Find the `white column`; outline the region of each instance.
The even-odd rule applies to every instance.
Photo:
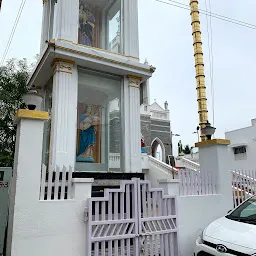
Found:
[[[52,104],[51,136],[50,145],[50,155],[49,159],[50,165],[55,166],[71,166],[73,169],[75,164],[76,148],[76,142],[77,120],[77,102],[78,80],[78,73],[77,68],[74,62],[66,60],[60,59],[55,59],[53,63],[53,70],[54,74],[53,79]]]
[[[130,165],[130,171],[133,172],[140,172],[142,171],[141,166],[141,135],[140,114],[140,89],[141,78],[132,76],[128,76],[129,82],[129,117],[130,133],[128,139],[129,139],[130,147],[130,158],[131,156]]]
[[[45,41],[50,39],[48,37],[49,31],[49,26],[50,28],[49,21],[50,3],[51,5],[50,0],[43,0],[43,9],[42,20],[41,37],[41,41],[40,52],[41,54],[46,46],[46,45]]]
[[[54,38],[63,39],[77,43],[78,41],[78,31],[79,9],[79,0],[58,0],[57,2],[56,9],[57,15],[56,13],[56,18],[55,22],[56,22]]]
[[[11,192],[10,193],[10,201],[7,243],[7,256],[18,256],[17,247],[20,241],[19,232],[20,228],[24,223],[24,218],[29,218],[28,213],[33,211],[34,208],[39,199],[41,173],[42,155],[43,137],[44,121],[48,119],[48,113],[46,112],[25,110],[19,110],[16,117],[17,127],[15,154],[13,175]]]
[[[136,0],[125,0],[123,1],[124,7],[124,17],[123,22],[124,26],[124,34],[123,38],[124,42],[124,54],[134,57],[139,58],[139,43],[138,22],[138,1]]]
[[[124,77],[124,83],[121,92],[121,97],[122,101],[121,102],[123,111],[121,111],[121,131],[122,141],[121,145],[122,145],[121,155],[124,159],[123,164],[124,171],[128,173],[131,172],[131,165],[130,144],[131,143],[130,136],[130,111],[129,107],[130,103],[129,104],[130,99],[129,94],[129,79],[126,77]]]
[[[210,172],[216,181],[217,187],[217,193],[222,194],[224,199],[226,200],[227,211],[233,208],[232,205],[232,198],[231,173],[229,169],[228,146],[231,142],[229,140],[219,139],[214,139],[212,140],[196,143],[196,146],[199,147],[199,158],[200,168],[201,172]]]
[[[75,205],[75,209],[74,209],[77,214],[76,215],[78,220],[76,228],[76,233],[79,234],[85,234],[87,227],[88,221],[85,221],[86,215],[86,208],[88,204],[87,202],[90,197],[91,199],[92,184],[95,180],[92,178],[73,178],[72,180],[74,191],[74,199],[76,203]],[[79,255],[89,256],[87,253],[87,239],[84,238],[87,237],[83,235],[76,237],[76,250],[80,253]]]
[[[159,187],[164,189],[164,193],[168,195],[175,196],[179,197],[179,192],[180,180],[178,179],[165,179],[161,180],[159,180],[158,179]]]

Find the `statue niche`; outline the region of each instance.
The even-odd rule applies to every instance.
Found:
[[[99,21],[98,16],[99,18],[99,12],[97,8],[94,8],[84,0],[80,0],[79,5],[79,24],[78,43],[81,44],[93,47],[99,47],[99,42],[98,44],[99,38]]]

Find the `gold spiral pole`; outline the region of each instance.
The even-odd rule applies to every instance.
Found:
[[[207,107],[206,88],[205,81],[204,66],[202,46],[202,42],[200,25],[199,12],[199,5],[198,0],[190,0],[191,16],[191,20],[193,41],[194,53],[195,62],[196,78],[196,87],[197,93],[198,109],[199,119],[200,133],[201,141],[202,141],[206,140],[206,136],[202,133],[202,128],[204,128],[208,120],[208,112]]]

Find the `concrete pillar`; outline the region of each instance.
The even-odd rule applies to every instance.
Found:
[[[78,234],[81,234],[86,233],[87,228],[86,213],[87,202],[88,198],[91,198],[92,183],[94,182],[94,178],[73,178],[72,181],[74,189],[74,199],[76,202],[75,207],[76,207],[75,211],[76,211],[79,222],[76,222],[77,226],[76,229]],[[77,247],[81,247],[80,248],[76,248],[80,253],[81,251],[80,255],[90,256],[88,255],[87,254],[87,239],[85,239],[85,236],[80,236],[80,237],[75,238],[80,240],[81,241],[76,241]]]
[[[49,26],[49,18],[50,4],[51,4],[49,0],[43,0],[43,6],[42,23],[41,36],[41,40],[40,53],[42,53],[47,44],[46,45],[45,41],[50,39],[48,38]]]
[[[79,0],[71,0],[73,1],[67,0],[58,0],[56,6],[56,17],[55,22],[56,22],[55,26],[54,39],[62,39],[76,43],[78,42],[78,28],[79,6]]]
[[[158,180],[159,186],[159,187],[164,189],[164,192],[166,195],[177,196],[178,198],[179,194],[179,190],[180,180],[176,179],[161,179],[163,180]]]
[[[49,161],[50,165],[55,166],[57,165],[61,167],[66,165],[66,167],[71,166],[73,169],[75,164],[76,150],[76,142],[77,120],[77,102],[78,80],[78,73],[77,68],[74,62],[68,60],[60,59],[54,59],[53,64],[53,74],[54,72],[53,80],[52,103],[51,132]]]
[[[12,184],[10,196],[9,221],[8,222],[7,251],[7,255],[11,256],[20,255],[15,249],[19,239],[19,230],[23,225],[23,218],[29,218],[28,212],[35,207],[36,203],[39,199],[41,174],[42,156],[43,135],[44,121],[48,119],[48,113],[46,112],[26,110],[18,110],[16,117],[17,129],[16,140],[14,166]]]
[[[128,76],[129,82],[129,115],[128,120],[126,116],[126,118],[129,123],[130,138],[129,136],[128,138],[130,146],[130,154],[131,158],[130,163],[130,172],[140,172],[142,171],[141,164],[141,133],[140,112],[140,86],[141,78],[132,76]]]
[[[124,54],[131,56],[132,59],[135,60],[139,61],[139,43],[138,22],[138,0],[131,0],[127,1],[123,1],[124,3],[124,13],[123,26],[124,36],[123,38],[124,42]]]
[[[221,139],[215,139],[211,140],[199,142],[194,145],[199,148],[199,154],[200,172],[208,172],[212,174],[212,176],[216,181],[217,186],[216,188],[218,194],[222,194],[227,202],[227,210],[232,209],[232,179],[231,174],[229,169],[228,146],[231,142],[229,140]]]

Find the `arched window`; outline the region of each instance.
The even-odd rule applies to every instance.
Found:
[[[152,141],[151,146],[152,152],[152,156],[163,162],[165,162],[166,158],[165,160],[165,148],[163,142],[157,137]]]

